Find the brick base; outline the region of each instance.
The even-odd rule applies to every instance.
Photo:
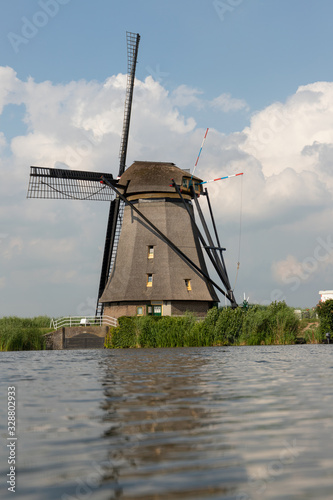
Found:
[[[168,305],[163,304],[161,300],[163,315],[179,316],[183,315],[187,312],[193,313],[196,316],[201,317],[205,317],[209,309],[212,307],[213,303],[200,301],[171,301],[167,303]],[[143,311],[143,315],[146,315],[147,305],[151,305],[151,302],[119,302],[115,303],[106,303],[104,307],[104,315],[118,318],[122,316],[137,316],[137,307],[142,307]]]

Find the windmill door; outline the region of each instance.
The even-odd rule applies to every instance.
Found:
[[[154,305],[149,305],[147,308],[147,314],[149,315],[158,316],[162,316],[162,304],[152,304]]]

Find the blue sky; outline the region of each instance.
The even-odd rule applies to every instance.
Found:
[[[307,0],[232,0],[228,1],[186,0],[177,1],[139,0],[116,2],[104,0],[64,0],[65,5],[58,5],[59,12],[52,18],[49,14],[48,20],[26,44],[19,43],[15,52],[8,37],[10,31],[20,36],[25,23],[23,17],[32,22],[36,13],[43,11],[41,4],[48,6],[47,0],[2,2],[0,26],[1,34],[0,65],[13,67],[21,80],[31,76],[38,82],[49,80],[57,84],[81,79],[104,81],[109,75],[126,71],[126,48],[124,42],[126,30],[140,33],[142,37],[137,77],[143,80],[149,73],[160,79],[169,91],[183,84],[199,89],[208,99],[225,92],[247,101],[251,112],[259,110],[275,101],[283,101],[301,85],[315,81],[332,81],[332,26],[333,4],[328,0],[311,1]],[[222,132],[249,120],[250,113],[242,113],[240,117],[233,118],[231,124],[225,123]],[[44,18],[37,18],[42,25]],[[208,119],[203,112],[203,120]]]
[[[90,156],[81,155],[79,168],[115,171],[118,160],[122,115],[123,81],[120,76],[126,73],[126,30],[141,34],[128,162],[142,158],[173,162],[186,169],[194,165],[206,126],[210,129],[197,173],[204,178],[245,170],[244,183],[243,260],[238,280],[238,300],[246,293],[255,301],[264,303],[276,297],[285,299],[290,305],[310,307],[317,303],[319,290],[332,288],[330,239],[332,182],[331,175],[333,108],[332,88],[333,6],[331,1],[288,0],[193,0],[163,1],[143,0],[115,2],[104,0],[17,0],[0,4],[0,166],[3,178],[0,211],[0,287],[1,297],[0,314],[79,314],[95,300],[105,227],[105,210],[99,206],[82,207],[73,203],[41,205],[41,201],[25,200],[29,164],[67,163],[69,147],[77,152],[82,138],[100,133],[99,117],[107,113],[107,130],[102,133],[100,147],[94,147]],[[229,252],[230,274],[234,275],[237,250],[239,185],[233,183],[226,188],[211,185],[212,196],[218,204],[217,221]],[[81,239],[88,223],[92,224],[92,243],[83,243]],[[32,251],[36,246],[43,249],[42,263]]]

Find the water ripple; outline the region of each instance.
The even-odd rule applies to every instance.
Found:
[[[3,403],[9,384],[17,387],[18,455],[18,497],[27,500],[69,500],[87,498],[95,500],[176,500],[181,499],[270,500],[331,499],[333,487],[333,451],[331,446],[333,389],[328,379],[333,367],[333,351],[325,346],[265,346],[220,348],[158,349],[0,353],[0,379]],[[6,404],[1,404],[0,435],[6,440]],[[1,474],[7,474],[6,446],[2,446],[0,452]],[[2,486],[1,499],[12,498]]]

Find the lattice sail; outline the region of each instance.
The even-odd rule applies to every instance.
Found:
[[[111,188],[107,185],[100,182],[103,175],[111,184],[118,184],[113,178],[112,174],[87,171],[81,171],[51,168],[30,166],[30,175],[27,198],[60,199],[86,200],[105,201],[112,201],[115,196]]]
[[[129,132],[133,95],[138,49],[141,35],[129,32],[126,32],[127,42],[127,84],[125,102],[123,128],[119,155],[120,159],[119,176],[122,175],[126,167],[126,161]]]

